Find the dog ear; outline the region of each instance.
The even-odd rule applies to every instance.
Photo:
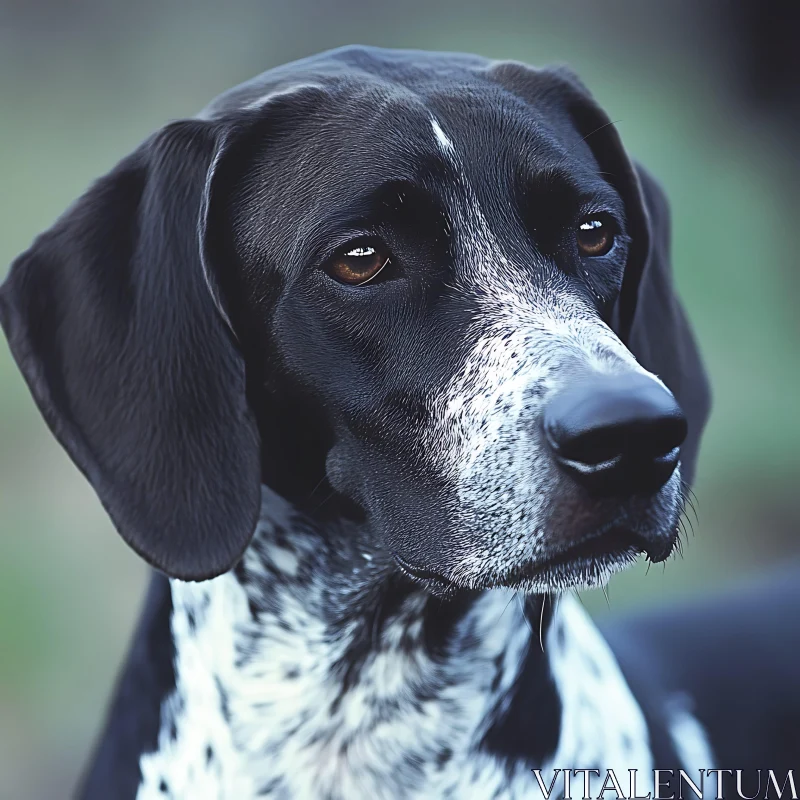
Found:
[[[49,427],[93,486],[122,537],[152,565],[173,577],[200,581],[232,568],[249,543],[256,524],[260,500],[259,439],[255,420],[245,398],[245,367],[202,257],[205,208],[229,130],[222,123],[191,120],[168,125],[97,183],[13,264],[8,279],[0,289],[0,318],[13,354]]]
[[[656,181],[641,167],[633,163],[626,153],[615,126],[578,79],[568,69],[544,70],[550,79],[549,94],[564,103],[583,140],[593,153],[602,171],[620,193],[624,201],[631,243],[621,290],[613,311],[613,327],[622,340],[644,367],[659,376],[674,394],[687,417],[688,431],[681,458],[683,480],[690,484],[693,480],[701,435],[710,410],[710,388],[695,338],[673,284],[670,248],[670,217],[667,199]]]
[[[630,229],[633,240],[641,243],[631,251],[616,311],[620,336],[642,365],[659,376],[675,395],[687,418],[689,435],[681,449],[681,470],[684,481],[691,484],[694,478],[701,436],[710,411],[711,397],[709,382],[691,326],[673,284],[670,246],[671,232],[669,207],[665,194],[653,178],[641,166],[635,165],[638,186],[632,186],[631,199],[625,198],[627,207],[635,203],[639,208],[635,216],[635,225]]]

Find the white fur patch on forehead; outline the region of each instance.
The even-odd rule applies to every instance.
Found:
[[[433,117],[431,117],[431,125],[437,141],[442,151],[446,154],[453,154],[455,151],[454,145],[442,128],[439,122]]]

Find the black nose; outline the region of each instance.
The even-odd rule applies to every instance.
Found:
[[[645,375],[631,372],[618,375],[595,375],[557,394],[545,409],[544,428],[546,439],[558,464],[579,483],[592,492],[605,495],[622,495],[654,492],[663,486],[671,476],[679,460],[679,449],[687,433],[686,419],[672,394],[653,379]]]

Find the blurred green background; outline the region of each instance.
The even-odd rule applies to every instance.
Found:
[[[724,15],[697,14],[691,3],[579,2],[478,5],[456,0],[424,3],[313,2],[137,3],[84,0],[0,0],[0,271],[89,184],[163,122],[197,112],[216,93],[273,65],[326,48],[352,42],[473,52],[535,63],[568,62],[584,79],[617,123],[627,147],[663,181],[673,204],[676,279],[693,321],[712,377],[716,403],[704,445],[696,490],[699,519],[680,559],[646,573],[641,566],[611,582],[609,607],[614,612],[727,586],[800,554],[800,408],[800,372],[797,368],[797,160],[779,123],[744,101],[736,88]],[[66,798],[83,766],[140,604],[147,571],[115,535],[95,496],[45,428],[2,341],[0,345],[0,796],[12,798]],[[604,599],[587,598],[595,613],[609,613]]]

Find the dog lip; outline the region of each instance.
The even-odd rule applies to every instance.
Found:
[[[445,577],[434,571],[412,565],[396,552],[392,552],[392,556],[404,572],[417,579],[425,581],[434,581],[434,582],[448,585],[450,582]]]
[[[566,560],[571,560],[575,557],[587,557],[607,555],[612,555],[617,551],[627,550],[635,547],[638,551],[643,552],[644,548],[638,536],[628,528],[618,525],[611,525],[586,536],[555,554],[553,561]]]
[[[543,560],[522,565],[511,570],[502,583],[509,586],[534,579],[543,579],[556,573],[563,575],[571,570],[577,575],[585,571],[587,567],[613,567],[629,561],[637,555],[646,552],[640,538],[631,530],[622,526],[614,525],[594,532],[548,556]]]
[[[668,543],[657,551],[647,547],[641,535],[623,525],[613,523],[602,527],[574,542],[548,555],[545,559],[538,561],[529,561],[511,569],[500,581],[492,581],[484,587],[501,586],[513,588],[535,581],[542,583],[568,583],[571,575],[577,580],[588,571],[609,570],[622,567],[632,562],[636,556],[643,554],[653,563],[664,561],[672,551],[672,542]],[[452,587],[458,584],[438,572],[413,565],[397,553],[392,551],[392,556],[403,572],[414,579],[446,587]]]

